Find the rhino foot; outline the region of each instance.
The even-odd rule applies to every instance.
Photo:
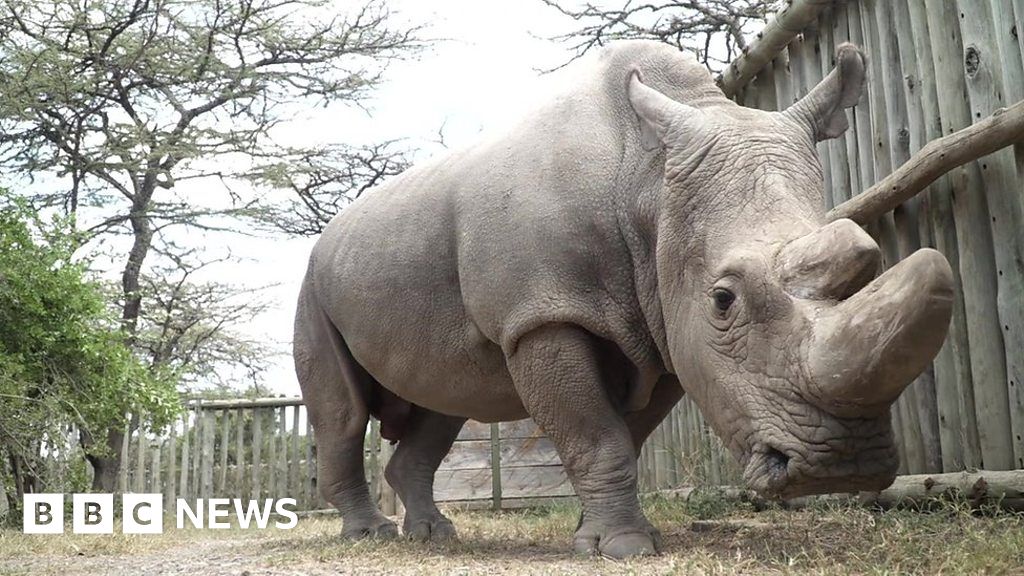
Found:
[[[353,522],[345,521],[342,533],[343,538],[354,540],[371,539],[394,539],[398,537],[398,529],[395,523],[382,516],[381,517],[362,522]]]
[[[615,559],[623,559],[631,557],[655,555],[660,553],[661,545],[660,531],[649,525],[643,527],[603,528],[582,526],[576,533],[574,537],[574,549],[577,553],[589,555],[599,554],[603,556]]]
[[[436,517],[415,519],[407,516],[406,520],[403,525],[403,532],[406,538],[419,542],[449,542],[457,539],[457,532],[452,522],[441,514]]]

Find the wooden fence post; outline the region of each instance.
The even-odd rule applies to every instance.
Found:
[[[974,162],[951,172],[953,207],[960,256],[959,260],[965,305],[975,406],[983,466],[989,469],[1009,469],[1013,462],[1013,451],[1010,439],[1010,419],[1007,399],[1006,366],[1000,325],[996,309],[992,304],[997,301],[996,270],[987,203],[980,167]],[[936,76],[937,93],[944,134],[955,131],[971,125],[971,116],[964,77],[964,52],[957,7],[947,0],[926,0],[925,5]]]
[[[991,221],[991,229],[997,291],[995,303],[1002,340],[1001,347],[1005,354],[1005,365],[999,383],[1003,393],[992,392],[994,398],[1003,399],[1007,414],[1009,438],[1013,457],[1007,468],[1024,467],[1024,397],[1017,384],[1024,379],[1024,241],[1024,202],[1013,149],[1006,148],[979,160]],[[991,7],[1004,3],[956,0],[960,10],[960,25],[963,37],[965,78],[973,119],[986,118],[1008,104],[1002,75],[1004,70],[1016,66],[1012,73],[1019,78],[1023,76],[1020,52],[1003,31],[1013,20],[995,23]],[[1020,96],[1024,90],[1018,83],[1012,90]],[[1006,18],[1008,4],[998,13]]]
[[[252,424],[253,428],[252,447],[251,488],[253,501],[262,499],[261,473],[262,463],[261,453],[262,449],[262,418],[261,409],[253,407],[252,412]]]
[[[213,496],[213,471],[215,459],[214,458],[214,441],[216,433],[216,425],[214,412],[211,410],[202,410],[202,443],[200,479],[200,498],[208,499]]]
[[[227,497],[226,491],[228,464],[229,441],[230,427],[230,412],[226,410],[219,410],[217,418],[221,420],[221,425],[219,447],[220,452],[219,467],[217,481],[216,494],[221,497]]]
[[[165,500],[164,504],[165,510],[172,510],[177,498],[177,447],[176,445],[178,420],[176,419],[170,423],[170,434],[168,442],[168,456],[167,461],[168,465],[167,482],[167,489],[165,493]]]
[[[500,510],[502,506],[501,462],[501,450],[500,427],[498,423],[492,423],[490,426],[490,436],[491,452],[490,456],[492,487],[492,509],[496,510]]]
[[[245,411],[242,407],[233,411],[236,422],[235,468],[234,481],[235,481],[234,494],[241,498],[244,492],[245,449],[244,437],[245,427]]]

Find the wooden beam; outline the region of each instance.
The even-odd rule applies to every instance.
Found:
[[[735,59],[716,81],[726,96],[731,97],[741,88],[745,86],[806,27],[813,22],[824,9],[833,4],[835,0],[790,0],[767,24],[741,56]]]
[[[201,408],[205,410],[214,409],[230,409],[271,407],[275,408],[302,405],[304,404],[302,397],[283,397],[281,398],[238,399],[218,400],[195,400],[186,402],[185,407],[189,409],[197,408]]]
[[[831,222],[843,218],[848,218],[860,224],[865,224],[886,213],[923,190],[942,175],[957,167],[985,156],[1005,147],[1024,142],[1024,101],[999,110],[984,120],[927,144],[905,164],[861,194],[829,211],[826,219]]]

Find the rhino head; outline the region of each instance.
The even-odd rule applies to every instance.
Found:
[[[826,223],[822,202],[823,179],[814,144],[840,135],[849,127],[844,109],[855,105],[863,90],[866,60],[858,48],[847,44],[837,50],[837,68],[805,97],[783,112],[767,112],[739,107],[727,102],[698,105],[680,104],[645,84],[637,72],[628,81],[629,100],[639,118],[643,145],[664,150],[665,178],[658,202],[656,264],[667,347],[673,371],[722,440],[742,464],[747,485],[770,497],[790,497],[813,493],[880,489],[892,483],[899,462],[891,431],[889,407],[904,389],[927,367],[943,343],[951,315],[952,273],[942,254],[922,248],[877,277],[881,252],[872,238],[850,219]]]

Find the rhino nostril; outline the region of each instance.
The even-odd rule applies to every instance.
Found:
[[[784,473],[787,471],[790,458],[785,454],[778,450],[772,447],[769,447],[765,455],[767,465],[770,471],[775,474]]]

